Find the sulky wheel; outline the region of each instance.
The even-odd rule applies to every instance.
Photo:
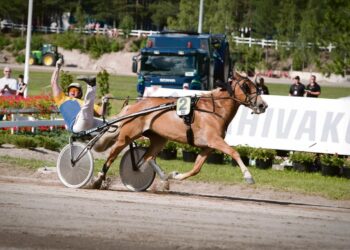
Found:
[[[66,145],[62,150],[59,155],[57,163],[57,168],[58,176],[61,182],[66,186],[72,188],[78,188],[82,187],[88,183],[92,176],[94,167],[94,163],[92,155],[90,151],[86,150],[81,156],[81,158],[74,163],[74,160],[76,160],[78,155],[85,149],[85,145],[81,143],[76,142]]]
[[[147,164],[143,165],[141,164],[144,162],[143,157],[146,152],[145,148],[138,147],[134,147],[126,151],[121,160],[120,165],[120,175],[122,182],[129,190],[134,191],[144,191],[153,183],[155,176],[155,172],[151,166]],[[132,152],[134,156],[134,159],[132,159]],[[133,166],[133,162],[136,164]]]

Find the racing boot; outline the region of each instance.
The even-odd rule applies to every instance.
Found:
[[[89,86],[93,87],[96,86],[96,76],[79,76],[78,75],[77,80],[80,80],[86,82]]]

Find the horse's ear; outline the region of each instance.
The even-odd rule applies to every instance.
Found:
[[[242,78],[242,76],[236,71],[235,70],[233,77],[234,79],[238,79],[237,80]]]

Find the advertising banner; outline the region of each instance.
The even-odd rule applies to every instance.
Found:
[[[250,146],[266,148],[324,153],[336,153],[344,155],[350,155],[350,100],[342,99],[333,99],[311,98],[298,97],[276,96],[262,96],[269,106],[265,113],[259,115],[251,114],[251,110],[242,106],[229,126],[225,139],[230,145],[246,144]]]

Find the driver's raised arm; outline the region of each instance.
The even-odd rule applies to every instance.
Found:
[[[60,95],[63,91],[60,86],[58,82],[59,76],[59,72],[62,65],[62,59],[59,59],[56,63],[56,67],[52,75],[51,80],[51,85],[53,93],[53,96],[56,97]]]

